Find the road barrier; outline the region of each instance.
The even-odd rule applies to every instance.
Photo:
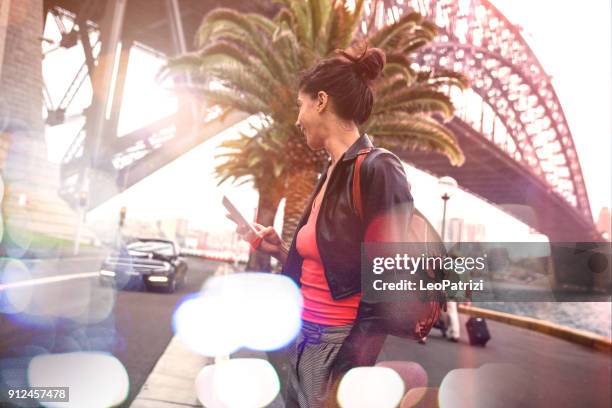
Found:
[[[612,354],[612,339],[582,330],[575,329],[549,322],[529,317],[522,316],[470,306],[462,305],[458,305],[459,312],[469,315],[481,317],[523,328],[535,331],[588,347],[601,352]]]
[[[190,256],[197,257],[209,260],[232,263],[246,263],[248,260],[248,255],[242,254],[236,254],[235,252],[227,250],[209,250],[189,248],[181,248],[181,255],[186,256]]]

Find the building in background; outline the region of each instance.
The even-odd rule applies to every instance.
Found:
[[[486,226],[483,224],[470,224],[466,224],[464,229],[465,233],[465,238],[463,239],[467,242],[482,242],[486,240]]]
[[[611,228],[611,222],[610,209],[607,207],[602,207],[599,214],[597,224],[597,229],[601,232],[605,239],[609,241],[612,237]]]
[[[448,231],[446,231],[446,237],[449,242],[463,242],[462,236],[464,220],[461,218],[451,218],[448,223]]]
[[[188,227],[188,220],[180,218],[176,219],[165,219],[156,221],[156,226],[158,237],[172,240],[176,242],[181,246],[185,246],[185,239],[187,235]]]
[[[481,242],[485,241],[486,235],[486,228],[484,224],[473,224],[468,222],[462,218],[452,218],[449,220],[448,231],[446,232],[449,242]]]

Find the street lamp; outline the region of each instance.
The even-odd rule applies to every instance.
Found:
[[[446,214],[447,202],[451,197],[457,187],[457,183],[456,180],[448,176],[444,176],[439,179],[438,184],[440,194],[443,201],[443,211],[441,231],[441,238],[443,242],[445,239],[445,230]]]
[[[77,224],[75,238],[73,248],[73,255],[78,255],[80,247],[80,243],[83,225],[87,207],[88,203],[88,190],[84,188],[78,194],[78,199]]]

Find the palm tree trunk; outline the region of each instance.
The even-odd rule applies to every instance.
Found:
[[[289,175],[287,180],[286,199],[284,213],[282,236],[283,241],[287,243],[291,242],[296,229],[309,197],[315,187],[318,173],[312,168],[308,168]]]
[[[275,216],[282,197],[282,191],[278,188],[273,187],[268,189],[260,189],[258,202],[256,222],[267,227],[273,225]],[[271,272],[271,256],[259,251],[250,251],[249,258],[246,267],[246,271]]]

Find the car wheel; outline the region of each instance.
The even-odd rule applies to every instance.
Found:
[[[113,280],[109,280],[100,278],[98,281],[100,286],[108,288],[116,289],[116,282]]]
[[[168,282],[168,286],[166,288],[166,292],[169,293],[174,293],[176,289],[176,281],[174,277],[172,278],[170,278]]]

